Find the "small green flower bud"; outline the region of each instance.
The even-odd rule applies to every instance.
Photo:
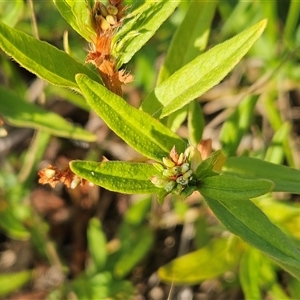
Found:
[[[99,1],[99,6],[100,12],[103,17],[106,17],[108,14],[107,10],[104,4],[100,2]]]
[[[181,168],[181,172],[184,173],[186,173],[190,168],[190,167],[189,163],[185,163],[183,164],[182,164]]]
[[[179,183],[176,187],[176,189],[174,189],[174,191],[176,194],[180,194],[184,189],[186,187],[184,187],[180,184]]]
[[[175,175],[179,175],[182,171],[182,168],[180,166],[176,166],[171,169],[175,174]]]
[[[110,30],[110,25],[108,21],[104,18],[101,16],[100,16],[97,18],[100,25],[100,28],[104,31],[108,30],[109,28]]]
[[[108,14],[113,15],[117,15],[118,13],[118,8],[112,5],[108,5],[106,8],[106,9],[108,13]]]
[[[179,155],[178,162],[177,161],[178,165],[181,165],[183,163],[186,158],[184,154],[185,153],[182,153]]]
[[[162,172],[164,171],[164,167],[159,163],[153,163],[153,165],[156,169],[157,171]]]
[[[106,18],[107,22],[112,25],[118,24],[117,23],[117,17],[113,15],[107,15]]]
[[[194,171],[190,170],[188,171],[181,176],[185,179],[189,179],[189,176],[190,178],[193,172]]]
[[[187,179],[182,176],[181,176],[177,178],[176,181],[178,184],[183,185],[187,185],[188,183],[188,179]]]
[[[70,187],[71,189],[75,189],[79,184],[81,180],[78,176],[75,176],[71,182]]]
[[[193,146],[189,146],[185,151],[186,156],[187,156],[190,163],[190,168],[194,171],[196,170],[199,165],[202,161],[201,155],[198,149]]]
[[[175,171],[172,169],[164,169],[163,174],[162,172],[163,176],[167,177],[171,177],[172,176],[177,175]]]
[[[154,176],[150,178],[152,179],[150,179],[152,183],[156,186],[160,188],[164,188],[166,184],[170,183],[169,182],[169,179],[164,177],[160,175],[156,175]]]
[[[164,188],[167,192],[171,192],[175,186],[176,184],[176,182],[174,181],[169,181],[164,187]]]
[[[170,159],[165,157],[161,160],[163,160],[164,165],[170,168],[174,167],[175,165],[175,163]]]

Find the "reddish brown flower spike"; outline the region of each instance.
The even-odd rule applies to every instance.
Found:
[[[119,71],[116,67],[116,60],[111,56],[112,46],[112,40],[117,28],[122,26],[122,20],[124,16],[126,8],[123,5],[123,0],[109,0],[109,4],[106,6],[99,1],[96,1],[91,13],[92,17],[92,23],[95,30],[96,36],[95,40],[93,42],[92,49],[88,54],[86,60],[87,63],[92,63],[98,70],[103,82],[106,87],[117,95],[122,96],[122,85],[133,81],[133,76],[127,73],[123,70]]]
[[[47,167],[39,171],[38,174],[40,177],[38,182],[41,184],[48,184],[53,188],[60,182],[67,186],[68,188],[72,188],[73,189],[79,185],[84,185],[86,181],[85,179],[81,178],[76,175],[70,170],[69,166],[62,170],[54,166],[50,165],[47,166]]]

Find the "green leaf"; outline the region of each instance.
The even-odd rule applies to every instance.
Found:
[[[119,68],[122,64],[126,64],[133,56],[154,34],[161,25],[173,12],[180,2],[178,1],[173,1],[169,0],[165,1],[159,0],[161,1],[148,1],[141,6],[137,10],[133,10],[132,14],[127,16],[128,21],[121,27],[114,38],[113,56],[117,58],[117,65]]]
[[[24,2],[19,0],[12,0],[10,1],[0,1],[0,17],[1,21],[10,26],[13,27],[16,25],[23,13],[24,6]]]
[[[295,193],[300,194],[300,171],[295,169],[280,165],[273,164],[259,159],[248,157],[229,157],[224,165],[221,173],[226,174],[237,175],[244,178],[262,178],[267,179],[272,181],[275,185],[273,189],[274,192],[284,192]]]
[[[60,13],[63,17],[72,27],[76,31],[83,37],[84,37],[86,41],[90,42],[92,41],[92,37],[96,35],[95,30],[93,30],[91,23],[91,8],[87,0],[82,1],[74,0],[53,0],[53,1]]]
[[[185,17],[173,36],[171,43],[158,76],[157,84],[159,84],[165,80],[176,71],[195,58],[206,48],[212,20],[217,2],[205,1],[198,2],[196,1],[190,1]],[[188,106],[183,107],[170,115],[164,122],[172,131],[176,132],[186,118],[188,112],[188,116],[189,126],[188,124],[190,143],[195,146],[200,141],[204,124],[201,124],[203,118],[199,111],[200,108],[196,102],[193,102]]]
[[[195,100],[189,104],[188,109],[188,126],[189,140],[191,145],[195,145],[195,146],[199,143],[202,138],[202,136],[204,128],[205,121],[204,120],[204,116],[200,104]]]
[[[28,190],[31,190],[32,184],[35,184],[36,180],[37,171],[40,165],[40,163],[43,159],[45,154],[46,149],[49,147],[49,143],[51,135],[43,131],[37,131],[31,140],[30,145],[24,152],[24,158],[22,162],[22,165],[19,171],[18,176],[18,181],[22,185],[24,189],[28,188]]]
[[[129,224],[135,226],[140,226],[145,219],[149,212],[150,212],[152,204],[152,197],[150,196],[145,199],[133,204],[127,211],[125,217],[124,216],[124,221]]]
[[[1,98],[0,101],[0,112],[11,125],[15,126],[39,129],[54,135],[57,136],[86,141],[95,141],[95,136],[89,132],[68,122],[58,115],[35,105],[27,102],[13,93],[0,87]]]
[[[271,181],[262,179],[243,179],[236,176],[224,175],[215,176],[203,178],[200,182],[198,186],[200,191],[206,195],[215,199],[221,198],[225,200],[229,200],[232,199],[237,200],[245,198],[247,199],[257,197],[271,191],[273,187],[273,183]]]
[[[286,122],[282,124],[280,128],[277,130],[273,136],[271,144],[268,148],[268,149],[265,156],[265,160],[272,163],[277,164],[279,164],[283,163],[284,155],[284,145],[285,143],[288,147],[290,151],[291,149],[288,141],[290,137],[291,128],[290,124]]]
[[[190,3],[185,17],[175,33],[162,66],[159,73],[157,83],[160,84],[171,75],[200,54],[206,47],[209,35],[211,22],[215,12],[217,1],[211,2],[213,1],[191,1]]]
[[[93,219],[90,219],[87,231],[88,247],[93,262],[97,271],[102,271],[105,265],[107,256],[106,245],[106,238],[104,233],[101,227],[101,224],[99,220],[95,218],[91,218]]]
[[[96,162],[88,161],[75,161],[70,161],[70,167],[73,172],[79,176],[82,177],[95,184],[103,187],[109,190],[129,194],[148,194],[157,193],[161,190],[153,185],[150,179],[157,171],[151,164],[123,162],[119,161]]]
[[[126,213],[122,223],[118,230],[117,237],[120,242],[120,248],[109,256],[106,268],[113,271],[114,275],[121,278],[127,275],[133,268],[145,255],[152,247],[154,239],[154,234],[152,229],[147,224],[152,201],[152,197],[147,197],[146,199],[133,204],[130,207]]]
[[[232,115],[227,119],[222,128],[220,134],[220,140],[222,144],[222,148],[229,156],[234,155],[239,145],[242,138],[249,128],[253,115],[253,111],[258,100],[258,96],[249,96],[242,101],[236,108]]]
[[[245,299],[249,300],[254,299],[261,299],[260,284],[260,269],[262,261],[262,254],[255,249],[249,247],[243,255],[241,261],[239,271],[239,277],[245,298]]]
[[[45,42],[40,41],[28,35],[21,31],[11,28],[0,21],[0,48],[8,55],[12,57],[22,66],[39,77],[55,85],[72,88],[79,91],[78,87],[75,80],[75,75],[78,73],[88,74],[88,76],[97,80],[96,74],[91,71],[86,67],[63,51],[59,50],[55,47]]]
[[[129,299],[134,292],[134,289],[131,282],[123,280],[116,280],[110,272],[100,272],[93,276],[87,276],[84,274],[79,276],[71,282],[72,291],[73,289],[76,294],[76,298],[79,299],[85,300],[96,299],[94,300],[111,299],[120,300]]]
[[[239,254],[237,250],[234,256],[229,255],[227,246],[228,244],[228,239],[216,239],[208,243],[205,247],[182,256],[173,260],[169,263],[159,268],[158,273],[159,276],[162,281],[170,284],[181,285],[191,285],[198,284],[203,281],[209,279],[214,278],[224,273],[233,269],[237,263]]]
[[[212,198],[206,194],[207,191],[200,190],[208,205],[216,216],[228,230],[237,235],[253,246],[257,248],[275,260],[279,264],[298,278],[300,278],[300,252],[281,230],[273,224],[259,208],[249,200],[241,196],[240,199],[236,198]]]
[[[72,90],[57,86],[51,85],[47,85],[44,90],[47,98],[56,97],[56,99],[59,94],[59,99],[61,99],[67,101],[80,108],[88,112],[90,111],[90,107],[86,102],[84,98],[81,94],[75,93]]]
[[[154,236],[151,228],[147,226],[142,226],[134,228],[135,229],[131,228],[131,233],[130,231],[127,233],[132,235],[129,238],[128,235],[121,237],[121,239],[123,242],[129,239],[125,246],[122,245],[124,248],[114,267],[114,275],[118,278],[124,278],[133,268],[150,250],[153,244],[154,240]]]
[[[266,26],[266,20],[264,20],[221,44],[216,46],[205,53],[199,56],[176,72],[161,84],[157,86],[151,94],[146,98],[142,104],[142,109],[161,118],[166,116],[179,109],[198,97],[217,84],[227,75],[242,58],[260,36]]]
[[[300,281],[295,278],[289,278],[288,282],[287,283],[287,290],[289,294],[292,299],[300,299]]]
[[[161,161],[163,157],[168,157],[171,149],[175,144],[178,154],[184,151],[186,146],[185,142],[157,120],[146,113],[135,108],[128,104],[120,97],[86,76],[81,74],[75,77],[79,86],[88,103],[112,130],[124,140],[127,144],[146,157]]]
[[[21,220],[17,218],[12,208],[8,203],[1,200],[0,221],[0,226],[3,231],[10,237],[14,239],[21,240],[27,240],[30,238],[30,234],[23,224]]]
[[[195,176],[196,175],[198,180],[202,180],[203,178],[208,177],[219,175],[220,170],[226,160],[226,156],[223,154],[221,150],[218,150],[213,152],[210,156],[201,162],[198,166],[195,172]]]
[[[32,271],[20,271],[22,272],[14,273],[8,273],[0,275],[0,296],[5,296],[13,292],[14,292],[20,288],[29,281],[32,277]]]

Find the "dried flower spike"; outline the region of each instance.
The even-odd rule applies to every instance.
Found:
[[[69,188],[73,189],[77,187],[79,185],[83,185],[86,181],[86,180],[80,177],[79,177],[72,172],[69,167],[66,167],[66,168],[62,170],[54,166],[50,165],[47,166],[47,167],[39,171],[38,174],[40,177],[38,182],[42,184],[48,184],[52,187],[54,188],[60,182],[64,184]]]
[[[112,55],[112,40],[118,27],[122,26],[122,22],[126,9],[123,5],[123,0],[110,0],[108,5],[106,6],[99,1],[96,1],[91,13],[93,26],[95,30],[96,36],[86,59],[86,63],[92,63],[98,70],[104,84],[109,90],[122,97],[122,85],[133,81],[133,76],[127,73],[123,70],[118,70],[116,66],[116,59]]]

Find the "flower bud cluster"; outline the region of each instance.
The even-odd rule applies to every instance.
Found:
[[[153,164],[156,169],[161,173],[156,175],[151,178],[151,182],[156,186],[160,188],[163,188],[166,192],[180,194],[188,185],[193,179],[193,172],[191,169],[191,165],[187,153],[182,153],[178,155],[174,146],[170,153],[170,157],[168,158],[164,157],[162,160],[164,164],[156,163]]]
[[[117,28],[120,28],[124,19],[127,7],[123,5],[124,0],[108,0],[107,6],[98,0],[96,0],[94,6],[91,11],[91,24],[93,28],[94,34],[92,34],[91,39],[90,50],[86,58],[86,62],[94,65],[97,69],[105,86],[114,93],[122,97],[123,93],[122,89],[122,85],[133,81],[133,76],[124,70],[119,70],[117,66],[117,58],[112,55],[114,49],[118,43],[114,43],[113,40],[117,32]]]
[[[96,23],[99,27],[98,28],[102,31],[104,32],[118,25],[119,25],[121,17],[123,16],[123,6],[119,7],[118,3],[110,2],[107,6],[100,2],[98,0],[95,4],[94,11],[94,18]]]

